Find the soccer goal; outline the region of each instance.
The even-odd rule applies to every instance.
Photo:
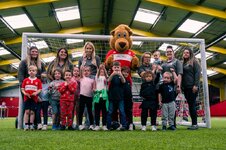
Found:
[[[209,101],[208,86],[207,73],[205,49],[205,42],[203,39],[179,38],[162,38],[150,37],[132,36],[133,44],[132,49],[140,59],[144,52],[152,52],[155,50],[160,50],[163,59],[165,59],[165,51],[167,46],[169,45],[173,46],[176,58],[181,59],[183,50],[185,47],[189,47],[193,50],[200,62],[202,70],[201,84],[199,88],[199,92],[197,100],[198,126],[204,127],[211,128],[210,118]],[[27,49],[32,46],[36,46],[40,51],[42,60],[46,65],[50,62],[56,57],[56,53],[58,49],[63,47],[68,49],[70,58],[74,65],[78,64],[78,59],[82,56],[83,50],[83,46],[86,41],[90,41],[94,43],[97,55],[101,58],[102,62],[104,62],[107,51],[111,49],[109,45],[109,40],[110,36],[106,35],[100,35],[66,34],[58,34],[36,33],[23,33],[22,40],[22,48],[21,55],[23,60],[27,54]],[[177,119],[177,124],[182,125],[191,125],[191,122],[188,111],[186,107],[187,103],[185,99],[177,99],[177,114],[179,119]],[[133,85],[132,89],[135,103],[139,103],[140,100],[139,93],[141,82],[139,75],[134,71],[132,75],[133,81]],[[18,127],[20,130],[23,126],[23,101],[20,94],[19,108]],[[161,111],[158,112],[159,116],[161,116]],[[189,117],[185,120],[184,117]]]

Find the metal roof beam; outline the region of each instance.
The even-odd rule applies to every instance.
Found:
[[[101,24],[99,25],[91,26],[79,27],[75,28],[65,29],[60,30],[57,32],[55,33],[68,34],[75,34],[79,33],[92,31],[99,30],[103,28],[103,25]],[[22,41],[22,37],[17,37],[17,38],[6,40],[5,41],[6,45],[17,44],[21,43]]]
[[[25,0],[27,1],[23,0],[8,0],[6,1],[0,2],[0,10],[14,8],[20,7],[24,7],[28,6],[41,4],[45,3],[49,3],[58,1],[60,0],[35,0],[31,1]]]
[[[194,5],[192,4],[179,2],[175,0],[145,0],[148,2],[154,3],[170,7],[172,7],[185,10],[188,11],[202,14],[218,18],[225,19],[226,19],[226,12],[224,11],[219,10],[215,9],[202,6]]]
[[[103,28],[103,27],[102,23],[101,25],[91,26],[81,27],[69,29],[65,29],[61,30],[58,32],[55,33],[66,33],[64,34],[77,33],[88,32],[90,31],[99,30]],[[156,34],[149,32],[133,28],[132,29],[134,34],[137,35],[151,37],[161,37],[161,35]],[[220,53],[222,54],[226,54],[226,49],[220,47],[212,46],[207,49],[208,50],[214,52]],[[20,37],[13,39],[5,40],[6,45],[17,44],[22,42],[22,38]]]

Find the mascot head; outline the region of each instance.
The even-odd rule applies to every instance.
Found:
[[[132,38],[131,40],[132,30],[126,25],[122,24],[118,26],[113,30],[112,30],[110,34],[113,36],[110,39],[110,47],[113,49],[117,50],[118,52],[122,52],[131,48],[132,44]]]

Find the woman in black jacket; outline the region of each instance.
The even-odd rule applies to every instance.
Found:
[[[187,129],[194,130],[198,129],[197,120],[196,100],[198,94],[198,90],[200,82],[199,83],[200,79],[201,69],[198,61],[194,56],[194,55],[193,51],[189,48],[185,48],[183,52],[183,71],[182,82],[182,86],[186,100],[187,100],[189,106],[189,110],[192,121],[192,126]]]

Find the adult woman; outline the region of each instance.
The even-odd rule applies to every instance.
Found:
[[[197,59],[195,59],[193,52],[190,48],[185,48],[183,52],[183,69],[182,84],[182,88],[184,92],[184,94],[189,106],[189,110],[192,121],[192,126],[187,129],[194,130],[198,129],[197,123],[197,119],[196,102],[196,98],[198,93],[198,89],[200,81],[201,69]]]
[[[34,65],[37,66],[38,69],[37,74],[37,78],[41,79],[41,75],[44,71],[45,73],[45,67],[44,63],[41,62],[40,55],[38,48],[34,46],[32,46],[27,52],[27,57],[23,60],[20,62],[18,72],[18,78],[20,86],[21,86],[22,83],[24,79],[28,77],[29,76],[28,73],[28,68],[30,65]]]
[[[172,46],[168,45],[170,46],[167,46],[166,50],[166,54],[167,60],[162,65],[162,74],[167,71],[170,72],[175,71],[175,72],[177,76],[177,83],[176,90],[177,88],[177,93],[180,93],[181,91],[181,82],[183,71],[182,65],[180,61],[174,57],[174,52]]]
[[[73,65],[69,59],[68,54],[68,53],[67,49],[63,48],[60,48],[57,53],[57,57],[49,64],[47,72],[47,75],[50,81],[51,79],[51,82],[54,78],[53,79],[54,74],[54,70],[57,68],[61,70],[63,74],[65,74],[63,73],[67,70],[71,70],[72,72],[73,68]]]
[[[18,77],[20,88],[22,85],[22,83],[25,78],[29,77],[28,70],[29,66],[31,65],[35,65],[37,68],[37,72],[36,77],[40,79],[41,79],[42,73],[46,72],[44,63],[41,62],[40,55],[38,48],[34,46],[32,46],[32,48],[31,46],[27,52],[27,55],[25,59],[20,62],[18,70]],[[22,128],[22,119],[24,111],[23,108],[23,100],[20,100],[19,120],[19,127]],[[38,112],[35,112],[37,117],[38,117]],[[38,118],[36,118],[35,123],[36,124],[37,124],[36,121]],[[23,98],[23,94],[21,93],[22,94],[22,98]]]
[[[154,74],[156,70],[156,65],[152,64],[151,65],[150,59],[151,61],[151,54],[150,52],[146,52],[142,55],[141,60],[141,65],[138,69],[138,74],[141,75],[139,76],[143,78],[143,76],[146,70],[147,71],[152,71]]]
[[[79,68],[85,66],[90,66],[91,70],[91,77],[95,78],[97,72],[97,68],[98,69],[100,64],[100,60],[99,56],[95,55],[95,48],[92,42],[86,42],[83,48],[83,55],[84,56],[80,57],[79,62]]]

